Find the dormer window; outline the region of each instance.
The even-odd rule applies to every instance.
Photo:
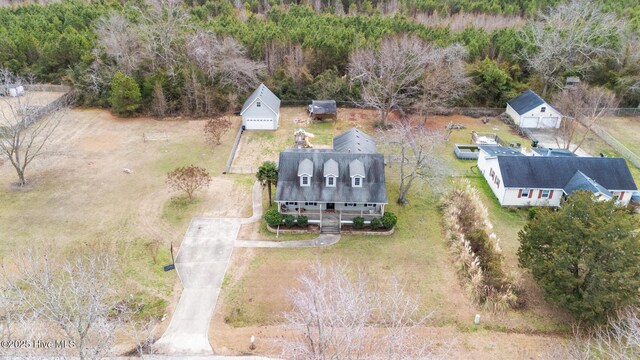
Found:
[[[339,166],[337,162],[333,159],[329,159],[324,163],[323,168],[323,175],[325,178],[325,185],[328,187],[336,187],[337,178],[339,175]]]
[[[326,186],[329,187],[335,187],[336,185],[336,177],[332,176],[327,176],[326,179]]]
[[[298,176],[300,179],[300,186],[305,187],[309,187],[311,182],[311,178],[313,175],[313,162],[309,159],[304,159],[299,163],[298,170]]]
[[[362,187],[363,180],[365,176],[364,164],[360,160],[356,159],[349,164],[349,169],[350,175],[352,182],[352,187]]]

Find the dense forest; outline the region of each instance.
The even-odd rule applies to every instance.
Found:
[[[128,1],[73,1],[44,5],[28,5],[0,8],[0,66],[40,82],[72,84],[82,103],[93,106],[111,106],[112,79],[118,74],[134,80],[117,83],[134,85],[141,94],[139,111],[161,116],[179,114],[202,116],[235,110],[255,85],[262,81],[283,99],[333,98],[346,101],[362,100],[361,88],[352,81],[348,67],[358,49],[378,48],[385,38],[407,36],[434,50],[461,44],[465,50],[463,71],[469,79],[467,94],[446,105],[503,107],[506,100],[525,89],[531,88],[551,96],[560,89],[566,77],[576,75],[593,85],[605,86],[615,92],[623,106],[637,106],[640,102],[640,6],[635,0],[601,0],[589,5],[590,9],[574,9],[561,0],[315,0],[299,1],[253,0],[185,1],[166,0]],[[485,19],[483,24],[473,19]]]

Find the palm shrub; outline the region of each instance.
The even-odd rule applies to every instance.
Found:
[[[364,228],[364,223],[365,219],[362,217],[354,217],[352,221],[353,221],[353,227],[356,229],[360,229]]]

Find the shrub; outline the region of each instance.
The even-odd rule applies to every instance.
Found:
[[[294,216],[292,215],[285,215],[283,218],[285,226],[288,228],[290,228],[294,226],[296,220]]]
[[[384,213],[382,218],[381,221],[382,224],[385,229],[391,229],[396,225],[397,221],[397,216],[393,213],[388,211]]]
[[[352,221],[353,221],[353,227],[356,229],[362,229],[364,226],[364,221],[365,221],[363,217],[354,217]]]
[[[375,230],[381,227],[382,225],[382,223],[381,218],[372,218],[370,225],[371,229]]]
[[[268,225],[272,227],[276,227],[282,223],[283,218],[282,214],[277,211],[279,210],[274,209],[270,209],[265,213],[264,218]]]
[[[307,216],[299,215],[296,220],[298,226],[302,227],[306,227],[308,224],[308,218]]]
[[[129,116],[136,112],[136,110],[141,106],[141,93],[138,85],[134,79],[120,72],[117,72],[112,80],[110,100],[113,112],[120,116]]]

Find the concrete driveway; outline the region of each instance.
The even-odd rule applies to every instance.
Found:
[[[194,218],[180,247],[175,263],[176,269],[184,287],[182,294],[169,326],[163,335],[155,344],[157,351],[166,354],[211,355],[213,351],[208,339],[208,331],[211,319],[217,300],[221,286],[240,226],[239,221],[211,218]]]

